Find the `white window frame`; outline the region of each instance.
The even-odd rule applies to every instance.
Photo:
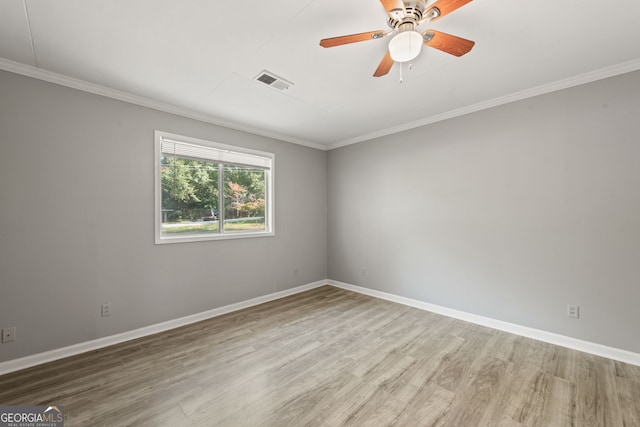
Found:
[[[275,154],[271,153],[194,138],[156,130],[154,134],[154,159],[155,207],[154,211],[155,233],[155,243],[160,244],[193,242],[274,236],[274,191],[273,187],[274,175]],[[162,144],[163,140],[186,143],[214,149],[219,151],[222,158],[240,158],[244,155],[261,157],[268,166],[265,169],[266,173],[265,196],[266,205],[265,210],[265,230],[259,231],[235,232],[224,233],[222,229],[219,233],[206,233],[195,235],[182,236],[178,235],[172,236],[162,235],[162,203],[161,172]],[[220,193],[218,212],[224,209],[224,194]],[[224,160],[217,163],[237,165],[241,163],[224,162]]]

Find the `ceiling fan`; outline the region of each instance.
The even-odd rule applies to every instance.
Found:
[[[390,31],[380,30],[329,38],[320,41],[320,46],[327,48],[369,40],[374,40],[393,35],[389,43],[387,52],[373,75],[375,77],[383,76],[388,73],[395,62],[407,62],[416,58],[419,54],[423,44],[428,46],[459,57],[469,52],[476,42],[430,29],[420,33],[416,28],[424,22],[434,22],[473,0],[439,0],[426,7],[426,0],[380,0],[389,16],[388,25],[391,29]]]

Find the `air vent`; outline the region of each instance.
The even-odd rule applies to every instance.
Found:
[[[286,80],[277,76],[269,71],[264,70],[256,76],[256,80],[265,84],[273,88],[281,91],[289,88],[289,87],[294,84]]]

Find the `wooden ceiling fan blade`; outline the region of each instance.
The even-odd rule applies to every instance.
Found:
[[[358,42],[376,39],[384,37],[387,33],[383,30],[377,30],[379,31],[374,31],[355,34],[323,39],[320,42],[320,46],[327,48],[332,47]]]
[[[394,63],[394,62],[388,49],[386,54],[380,63],[373,76],[376,77],[380,77],[385,75],[389,73],[390,70]]]
[[[427,9],[423,15],[426,16],[428,21],[432,22],[437,20],[463,6],[472,1],[473,0],[438,0]],[[430,16],[434,15],[434,8],[440,12],[431,17]]]
[[[469,52],[475,44],[475,42],[459,37],[433,30],[428,30],[422,33],[425,40],[424,44],[428,46],[459,57]]]
[[[399,9],[401,10],[405,10],[404,2],[401,0],[380,0],[383,6],[389,15],[390,13],[391,15],[391,11]]]

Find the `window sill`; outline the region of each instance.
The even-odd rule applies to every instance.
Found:
[[[166,236],[160,237],[156,235],[155,244],[164,244],[181,243],[205,241],[212,241],[227,240],[251,238],[266,237],[275,236],[275,232],[271,231],[263,231],[265,232],[241,233],[230,233],[211,235],[213,234],[195,234],[187,236],[168,237]]]

